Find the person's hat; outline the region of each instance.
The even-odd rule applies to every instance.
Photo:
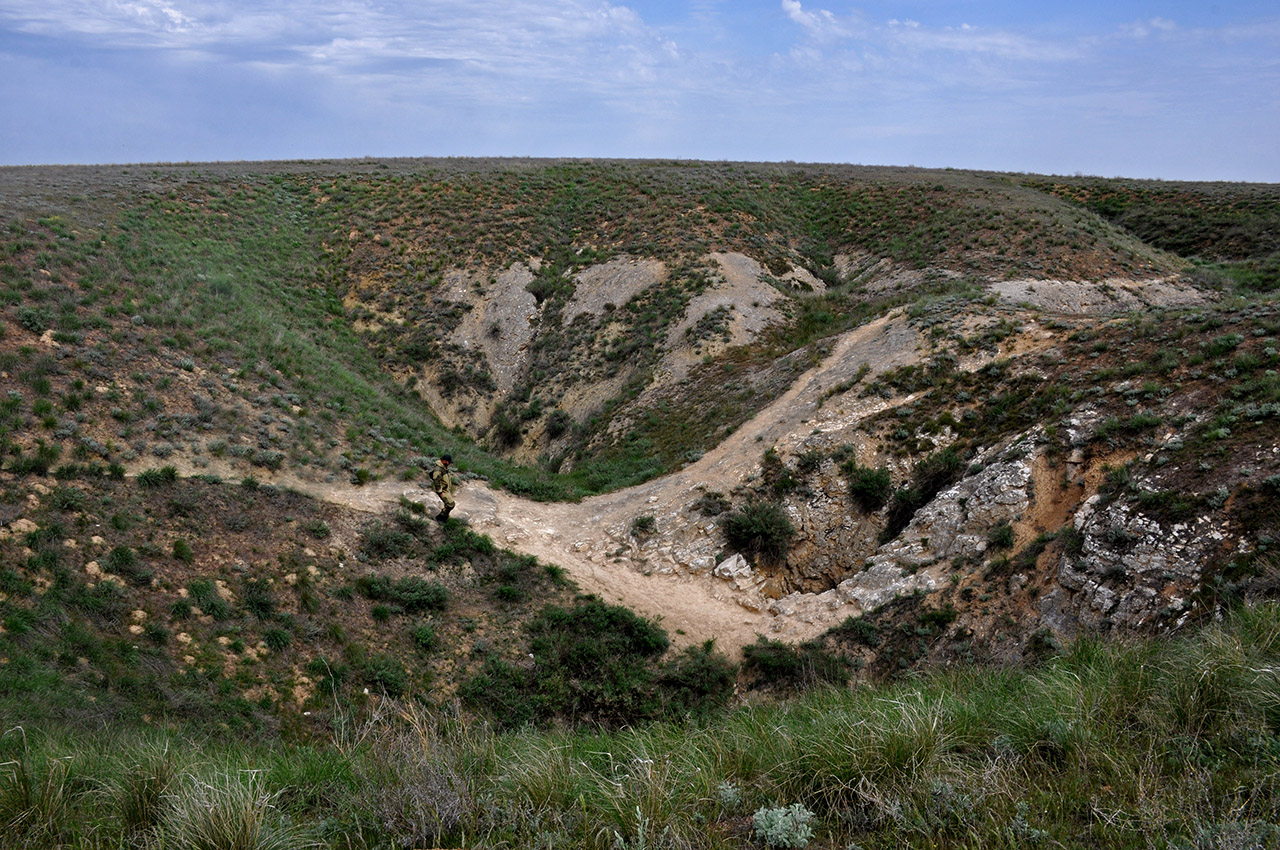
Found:
[[[441,460],[445,462],[452,463],[453,459],[451,455],[446,453],[446,454],[441,455]]]

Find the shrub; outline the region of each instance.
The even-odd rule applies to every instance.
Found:
[[[889,472],[885,467],[874,468],[862,467],[852,463],[845,471],[849,481],[850,496],[867,512],[877,511],[887,503],[892,492],[892,480]]]
[[[849,616],[838,626],[831,630],[833,634],[840,637],[846,637],[856,643],[872,648],[879,646],[882,641],[879,631],[879,627],[865,616]]]
[[[178,479],[177,467],[170,465],[158,468],[149,468],[138,473],[137,480],[140,485],[146,487],[154,487],[172,483]]]
[[[416,538],[411,533],[395,528],[375,524],[364,531],[360,552],[368,560],[381,561],[408,555],[413,551]]]
[[[52,317],[47,310],[24,306],[19,308],[17,315],[18,323],[32,333],[41,334],[47,329],[52,321]]]
[[[929,455],[918,463],[913,471],[911,485],[894,491],[888,513],[886,527],[880,536],[881,542],[886,542],[905,529],[919,509],[930,502],[936,495],[959,478],[964,470],[964,461],[954,449],[949,447]]]
[[[769,847],[796,848],[804,848],[815,835],[810,823],[815,815],[798,802],[788,807],[778,808],[762,808],[756,811],[752,820],[754,834]]]
[[[688,647],[660,668],[656,681],[663,703],[664,713],[673,716],[705,716],[727,704],[734,690],[736,678],[736,666],[714,648],[714,640],[709,640],[700,646]]]
[[[806,683],[823,682],[842,684],[848,680],[849,675],[844,662],[813,642],[796,646],[758,636],[757,641],[743,648],[743,670],[754,677],[756,686],[768,686],[795,687]]]
[[[991,528],[987,534],[987,543],[992,547],[998,549],[1007,549],[1013,546],[1014,542],[1014,531],[1011,524],[1006,521]]]
[[[371,601],[393,603],[409,614],[420,614],[429,611],[441,611],[447,606],[449,599],[449,592],[442,584],[415,577],[408,577],[395,581],[386,576],[370,573],[357,580],[356,584],[361,593]]]
[[[263,640],[267,647],[274,651],[280,651],[288,647],[291,642],[291,634],[286,629],[278,627],[273,627],[264,631],[263,636]]]
[[[748,555],[778,561],[784,559],[795,530],[781,504],[772,502],[753,502],[724,516],[721,525],[729,545],[733,548]]]
[[[428,623],[420,623],[411,630],[410,635],[415,646],[422,652],[432,652],[439,648],[440,642],[436,631],[434,627]]]
[[[527,601],[530,597],[530,593],[520,586],[511,584],[504,584],[499,586],[495,592],[496,598],[505,603],[515,604]]]
[[[125,546],[117,546],[111,550],[106,559],[106,565],[109,571],[125,579],[129,584],[140,587],[149,584],[155,572],[139,564],[138,554],[132,548]]]
[[[311,536],[319,541],[328,538],[331,533],[330,528],[326,522],[320,519],[315,519],[306,521],[302,523],[302,529]]]
[[[172,554],[175,559],[185,563],[190,564],[194,562],[194,552],[189,542],[184,538],[179,538],[174,541],[173,545]]]
[[[656,529],[656,520],[654,516],[650,514],[643,514],[635,517],[632,521],[630,527],[630,534],[634,537],[642,537],[653,533]]]
[[[654,674],[650,664],[667,650],[670,640],[660,627],[625,608],[607,604],[594,597],[581,597],[573,607],[548,606],[526,625],[535,666],[521,669],[498,659],[489,659],[480,673],[463,684],[459,691],[464,700],[491,713],[501,725],[508,727],[559,717],[575,721],[625,723],[657,716],[662,703],[653,691]]]
[[[245,609],[260,619],[265,619],[275,612],[276,605],[269,585],[266,580],[258,579],[246,579],[243,583],[241,589],[241,600]]]
[[[86,501],[85,492],[75,487],[67,486],[56,486],[49,495],[50,504],[58,510],[67,511],[78,510],[82,508]]]
[[[958,613],[951,604],[947,603],[940,609],[930,609],[922,610],[917,617],[922,626],[931,630],[944,628],[954,622],[958,618]]]
[[[705,492],[693,505],[693,508],[706,516],[712,517],[721,515],[731,508],[731,503],[723,494],[717,491]]]
[[[220,595],[214,582],[208,579],[197,579],[189,582],[188,587],[189,598],[201,611],[217,620],[228,618],[232,613],[229,603]]]
[[[61,447],[57,445],[47,445],[41,439],[38,443],[34,454],[29,456],[18,453],[10,463],[9,471],[17,475],[26,475],[30,474],[47,475],[61,454]]]
[[[551,412],[547,419],[545,427],[545,433],[549,439],[555,439],[566,433],[572,424],[572,420],[570,416],[566,411],[557,408]]]
[[[391,697],[402,696],[408,687],[408,675],[403,665],[393,657],[385,655],[376,655],[367,659],[361,667],[361,674],[365,684]]]

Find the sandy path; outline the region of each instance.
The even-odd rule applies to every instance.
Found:
[[[694,464],[651,482],[573,503],[533,502],[470,480],[459,487],[457,514],[502,546],[563,567],[584,591],[659,620],[680,646],[714,638],[722,649],[735,650],[763,635],[801,641],[818,633],[843,614],[835,610],[818,622],[778,617],[767,609],[768,600],[714,576],[712,569],[722,544],[717,526],[688,508],[704,489],[728,492],[758,471],[764,449],[774,445],[790,448],[815,431],[841,429],[888,406],[886,401],[851,399],[818,407],[825,391],[855,375],[864,361],[872,364],[874,373],[918,360],[918,336],[900,313],[877,320],[843,335],[824,360],[799,378],[788,391]],[[386,480],[359,487],[324,487],[298,482],[296,488],[359,510],[380,511],[404,496],[436,508],[436,498],[417,484]],[[643,513],[656,517],[658,529],[649,541],[638,541],[629,533],[632,520]]]
[[[725,651],[735,651],[760,635],[800,641],[823,631],[846,613],[833,608],[819,617],[779,617],[768,610],[769,599],[712,573],[723,544],[717,525],[689,508],[703,489],[728,492],[759,471],[762,455],[769,446],[792,449],[812,433],[840,430],[892,404],[880,399],[856,399],[854,393],[820,406],[820,398],[830,388],[854,376],[865,361],[874,373],[918,360],[918,337],[900,312],[850,331],[838,340],[829,356],[803,375],[782,396],[695,463],[657,480],[574,503],[533,502],[471,480],[458,487],[456,516],[493,538],[499,545],[563,567],[582,590],[660,621],[678,646],[714,639]],[[361,486],[310,481],[287,472],[259,476],[265,481],[357,510],[371,512],[387,511],[403,496],[437,509],[437,498],[419,483],[385,479]],[[221,462],[197,468],[179,459],[174,463],[183,474],[215,473],[231,479],[243,473]],[[654,515],[658,530],[644,541],[630,535],[631,522],[640,514]]]

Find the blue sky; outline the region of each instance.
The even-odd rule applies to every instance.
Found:
[[[1058,3],[951,0],[851,3],[834,0],[558,0],[276,0],[0,0],[0,164],[104,163],[394,156],[564,156],[863,163],[1182,179],[1280,181],[1280,3],[1268,2],[1166,2],[1123,0]]]

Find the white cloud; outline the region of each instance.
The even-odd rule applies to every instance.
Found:
[[[964,166],[962,138],[993,167],[1001,166],[992,139],[1020,137],[1029,157],[1103,110],[1111,123],[1144,140],[1168,122],[1173,137],[1217,126],[1206,114],[1232,99],[1232,114],[1272,121],[1256,138],[1274,142],[1280,79],[1280,19],[1251,20],[1238,14],[1214,28],[1180,9],[1178,19],[1151,17],[1090,32],[1046,20],[998,24],[992,16],[940,26],[942,4],[876,5],[876,20],[847,0],[287,0],[0,0],[0,59],[10,69],[8,95],[0,77],[0,115],[40,109],[48,118],[26,122],[34,142],[0,132],[0,159],[56,156],[43,148],[112,136],[110,121],[148,121],[190,144],[157,154],[156,159],[189,158],[221,141],[207,127],[244,124],[239,112],[258,102],[269,124],[305,128],[291,131],[317,152],[563,153],[821,159],[927,158],[923,139],[949,138],[932,162]],[[115,73],[111,95],[136,98],[113,110],[94,110],[102,128],[58,125],[64,115],[83,115],[81,91],[103,92],[104,68]],[[24,93],[36,78],[63,81],[63,98],[32,99]],[[885,128],[883,155],[865,146],[873,128]],[[343,133],[357,140],[355,149],[336,147]]]
[[[968,54],[1030,61],[1055,61],[1075,57],[1079,52],[1070,46],[1046,41],[1008,30],[995,30],[964,24],[957,27],[931,27],[913,19],[891,18],[882,25],[872,25],[854,13],[842,19],[826,9],[806,11],[798,0],[782,0],[782,7],[792,21],[800,25],[808,36],[820,43],[846,42],[845,49],[851,48],[917,52],[930,51],[960,55]]]
[[[1164,18],[1156,17],[1146,20],[1136,21],[1121,27],[1121,32],[1134,39],[1145,39],[1153,35],[1172,33],[1179,28],[1174,21]]]

